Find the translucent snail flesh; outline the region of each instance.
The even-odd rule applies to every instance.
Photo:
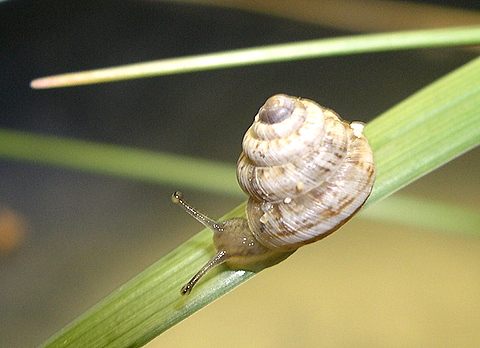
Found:
[[[249,196],[246,211],[247,219],[239,218],[219,222],[209,218],[185,202],[181,194],[177,191],[172,197],[173,201],[183,206],[188,213],[214,232],[213,241],[217,251],[212,258],[181,290],[181,294],[188,294],[199,279],[214,266],[224,263],[232,269],[258,271],[282,261],[301,246],[322,239],[339,228],[359,210],[370,194],[375,176],[375,168],[371,148],[362,133],[363,124],[358,122],[349,123],[341,119],[336,113],[309,100],[278,94],[269,98],[259,111],[243,139],[243,151],[237,163],[237,176],[239,184]]]

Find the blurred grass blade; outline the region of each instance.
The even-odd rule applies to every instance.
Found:
[[[359,215],[363,218],[378,222],[383,222],[391,224],[397,224],[423,230],[427,229],[435,233],[441,232],[458,235],[466,235],[480,237],[480,215],[477,209],[471,207],[461,206],[447,202],[443,202],[431,200],[424,197],[418,197],[408,196],[401,194],[395,194],[370,208],[362,211]]]
[[[95,173],[112,175],[151,183],[172,185],[177,187],[197,189],[240,197],[246,197],[235,181],[235,165],[184,156],[105,144],[96,143],[60,137],[32,134],[13,130],[0,129],[0,157],[61,166]]]
[[[52,88],[114,81],[137,78],[190,72],[231,67],[320,57],[325,56],[339,55],[410,49],[418,48],[475,45],[480,44],[480,26],[449,28],[360,35],[328,39],[323,39],[237,50],[187,57],[175,58],[88,71],[40,78],[31,82],[31,88]]]
[[[252,276],[251,272],[233,271],[221,266],[203,279],[188,298],[180,296],[179,289],[208,259],[213,253],[210,232],[204,230],[196,235],[110,295],[44,343],[43,347],[139,347],[173,325],[196,311]],[[378,171],[377,180],[368,204],[377,202],[407,184],[480,143],[480,57],[434,83],[396,106],[368,124],[365,130],[374,150]],[[241,205],[228,216],[244,216],[244,209]]]

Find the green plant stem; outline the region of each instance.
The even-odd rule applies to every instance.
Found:
[[[169,184],[177,187],[199,189],[243,198],[244,194],[233,179],[236,166],[197,158],[106,144],[94,143],[86,141],[28,133],[14,130],[0,129],[0,158],[4,158],[25,161],[32,163],[53,165],[80,170],[92,173],[104,174],[158,184]]]
[[[423,197],[416,197],[399,194],[395,194],[370,208],[362,211],[359,216],[365,219],[369,219],[376,222],[383,222],[391,224],[400,224],[409,228],[426,229],[436,233],[442,232],[459,236],[469,235],[471,236],[480,237],[480,215],[475,207],[463,207],[449,203],[436,201]]]
[[[116,81],[121,80],[215,69],[285,61],[339,55],[410,49],[470,45],[480,44],[480,25],[471,27],[464,27],[371,34],[328,39],[324,39],[251,48],[179,58],[175,58],[102,69],[46,77],[37,79],[31,82],[31,88],[51,88]]]

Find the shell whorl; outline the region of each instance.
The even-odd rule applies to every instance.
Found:
[[[289,251],[322,238],[334,231],[350,218],[353,213],[358,210],[370,194],[374,179],[374,167],[373,156],[368,142],[362,134],[358,123],[349,124],[333,112],[309,100],[279,94],[269,98],[257,115],[254,122],[245,135],[242,146],[243,150],[237,165],[237,177],[241,187],[250,197],[247,207],[247,217],[250,229],[259,242],[268,248]]]

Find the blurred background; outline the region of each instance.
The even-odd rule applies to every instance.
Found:
[[[51,90],[30,90],[29,81],[40,76],[174,57],[271,44],[369,32],[480,24],[480,2],[462,2],[461,9],[456,1],[273,1],[267,2],[223,1],[221,7],[213,1],[44,1],[12,0],[0,2],[0,127],[203,158],[234,164],[239,154],[242,136],[265,99],[278,92],[310,98],[338,112],[344,119],[368,121],[421,88],[479,55],[477,50],[456,48],[368,54],[271,64]],[[373,220],[361,214],[338,232],[321,242],[301,249],[287,261],[259,275],[158,337],[147,347],[184,346],[276,347],[307,346],[342,347],[472,347],[480,345],[480,243],[479,237]],[[200,226],[170,201],[170,194],[179,187],[155,185],[32,163],[0,159],[0,342],[2,347],[31,347],[39,344],[105,296],[200,230]],[[402,190],[398,195],[480,211],[480,151],[476,148]],[[190,201],[213,217],[220,217],[245,199],[204,192],[187,192]]]

